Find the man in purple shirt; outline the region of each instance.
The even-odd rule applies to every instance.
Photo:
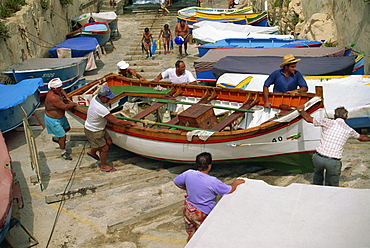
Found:
[[[271,104],[268,98],[269,94],[269,89],[268,89],[270,85],[274,84],[273,92],[287,93],[292,94],[302,93],[308,91],[308,86],[301,73],[298,71],[296,69],[297,62],[302,59],[297,59],[292,55],[294,54],[290,54],[283,57],[283,62],[280,66],[281,69],[276,70],[269,75],[265,82],[263,87],[264,99],[264,107],[271,107]],[[296,88],[299,87],[299,89]]]
[[[188,242],[216,204],[216,198],[218,194],[222,196],[234,192],[237,186],[245,182],[245,179],[237,179],[230,185],[225,184],[215,177],[208,175],[209,172],[212,166],[212,157],[210,153],[204,152],[196,156],[196,164],[197,170],[191,170],[186,171],[175,178],[174,181],[177,187],[186,190],[187,194],[184,204],[183,215],[185,223],[185,227],[188,234]]]

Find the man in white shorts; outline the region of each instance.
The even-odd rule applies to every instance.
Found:
[[[197,83],[196,79],[194,77],[190,71],[186,70],[186,68],[185,64],[182,60],[178,60],[175,64],[175,68],[170,68],[163,72],[158,75],[152,82],[157,82],[162,79],[165,78],[169,78],[169,80],[173,83],[187,84],[191,84],[196,85]]]

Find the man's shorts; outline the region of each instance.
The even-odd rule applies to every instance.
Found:
[[[63,117],[59,119],[50,117],[45,114],[44,118],[44,122],[46,129],[47,127],[48,134],[54,134],[56,137],[61,138],[59,137],[64,137],[66,134],[65,130],[69,128],[70,128],[70,126],[66,117],[64,115]]]
[[[99,148],[104,146],[105,144],[106,146],[106,139],[110,138],[109,134],[108,133],[105,129],[101,131],[93,132],[84,128],[85,135],[87,138],[87,139],[91,145],[92,148]]]

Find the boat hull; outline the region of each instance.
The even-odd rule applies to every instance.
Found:
[[[11,161],[5,141],[1,132],[0,133],[0,180],[1,184],[0,197],[0,243],[2,242],[6,235],[10,227],[10,223],[12,212],[13,200],[14,182],[14,178],[12,170]]]
[[[62,86],[65,91],[69,92],[71,88],[79,82],[83,76],[86,66],[87,62],[87,58],[40,58],[36,59],[27,60],[22,63],[14,65],[9,67],[6,71],[2,72],[12,79],[17,82],[27,79],[34,78],[42,78],[44,82],[44,85],[40,87],[41,98],[45,97],[48,90],[47,86],[49,81],[54,78],[60,78],[63,84]]]
[[[209,8],[193,7],[189,7],[182,9],[178,11],[178,16],[182,17],[183,18],[190,17],[195,15],[196,11],[206,13],[252,13],[252,7],[250,6],[239,9],[221,9]]]
[[[166,108],[174,112],[181,99],[193,99],[196,108],[209,108],[197,104],[201,98],[205,101],[207,95],[213,99],[210,103],[216,112],[223,107],[218,104],[231,104],[229,106],[235,106],[234,111],[243,115],[239,128],[221,132],[229,123],[220,128],[216,128],[220,123],[211,124],[209,117],[206,123],[207,127],[196,126],[179,124],[170,124],[175,118],[168,123],[155,123],[158,127],[147,127],[148,123],[141,118],[147,115],[139,112],[133,120],[137,122],[146,124],[134,126],[119,126],[108,124],[107,129],[111,136],[114,144],[131,152],[154,159],[182,163],[193,163],[195,154],[205,151],[212,152],[214,163],[229,163],[242,162],[252,164],[265,165],[266,167],[296,172],[305,172],[312,171],[313,167],[309,157],[314,151],[319,142],[321,129],[307,123],[302,119],[297,111],[292,110],[288,115],[280,116],[279,111],[275,106],[273,110],[268,110],[260,106],[253,107],[253,113],[242,113],[237,111],[243,102],[253,100],[256,104],[258,100],[263,105],[263,92],[248,92],[238,89],[224,89],[202,86],[188,86],[184,87],[178,84],[170,84],[166,82],[153,83],[140,81],[110,74],[83,87],[69,94],[70,97],[84,95],[101,82],[106,82],[117,96],[110,104],[112,110],[122,105],[121,103],[145,96],[151,99],[165,95],[176,95],[181,98],[174,103],[167,103]],[[285,104],[296,107],[304,103],[308,104],[308,112],[315,117],[322,117],[323,113],[320,98],[315,98],[313,94],[299,97],[277,93],[272,93],[271,100],[274,106]],[[72,112],[72,116],[83,124],[87,114],[87,107],[76,107]],[[163,93],[148,93],[148,89],[153,89],[159,85],[170,90]],[[206,131],[209,136],[205,139],[197,135],[198,131]],[[145,113],[149,114],[153,112],[152,105]],[[165,128],[166,124],[173,129]],[[199,120],[204,117],[200,115]],[[159,128],[162,124],[164,128]]]
[[[110,30],[109,25],[105,22],[94,22],[92,23],[88,23],[84,25],[79,29],[74,31],[67,34],[67,38],[71,38],[80,36],[81,37],[95,37],[98,42],[100,46],[103,46],[109,41],[110,37]]]
[[[11,130],[22,124],[23,119],[23,115],[22,108],[24,109],[28,117],[29,117],[33,114],[40,103],[40,95],[39,86],[43,84],[42,79],[40,78],[35,78],[33,79],[27,79],[22,81],[17,84],[13,85],[0,85],[0,129],[3,133]]]
[[[221,49],[242,48],[261,48],[284,47],[289,48],[312,47],[320,47],[322,44],[322,42],[314,41],[299,39],[279,39],[271,38],[267,39],[255,38],[239,38],[235,39],[228,39],[220,40],[215,43],[209,43],[199,46],[198,45],[198,50],[200,57],[204,56],[210,49]]]

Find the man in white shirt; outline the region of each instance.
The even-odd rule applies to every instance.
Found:
[[[342,165],[341,160],[345,144],[349,138],[355,138],[361,141],[370,141],[370,137],[366,135],[360,135],[353,129],[346,124],[345,121],[348,117],[348,111],[343,107],[339,107],[335,109],[334,119],[322,118],[322,119],[311,117],[304,109],[304,104],[296,108],[301,114],[302,118],[306,121],[315,125],[313,126],[321,127],[322,131],[320,143],[312,157],[312,160],[315,167],[314,173],[313,184],[318,185],[323,185],[324,181],[324,172],[325,170],[325,185],[330,186],[339,186],[339,180]]]
[[[156,82],[164,78],[169,78],[172,83],[189,84],[197,85],[197,81],[196,80],[190,71],[186,70],[186,68],[185,64],[182,60],[178,60],[175,64],[175,68],[171,68],[161,73],[153,80],[151,81]]]
[[[87,151],[87,155],[101,162],[100,169],[103,172],[112,172],[117,170],[114,167],[108,166],[106,161],[107,157],[107,152],[112,142],[111,138],[106,130],[106,125],[108,121],[116,125],[135,125],[135,123],[131,121],[127,121],[118,119],[113,115],[111,114],[106,105],[107,102],[115,97],[115,95],[108,86],[104,86],[98,90],[98,94],[90,102],[87,114],[87,118],[85,123],[84,130],[86,136],[92,148]],[[100,152],[99,157],[97,154],[98,150]]]

